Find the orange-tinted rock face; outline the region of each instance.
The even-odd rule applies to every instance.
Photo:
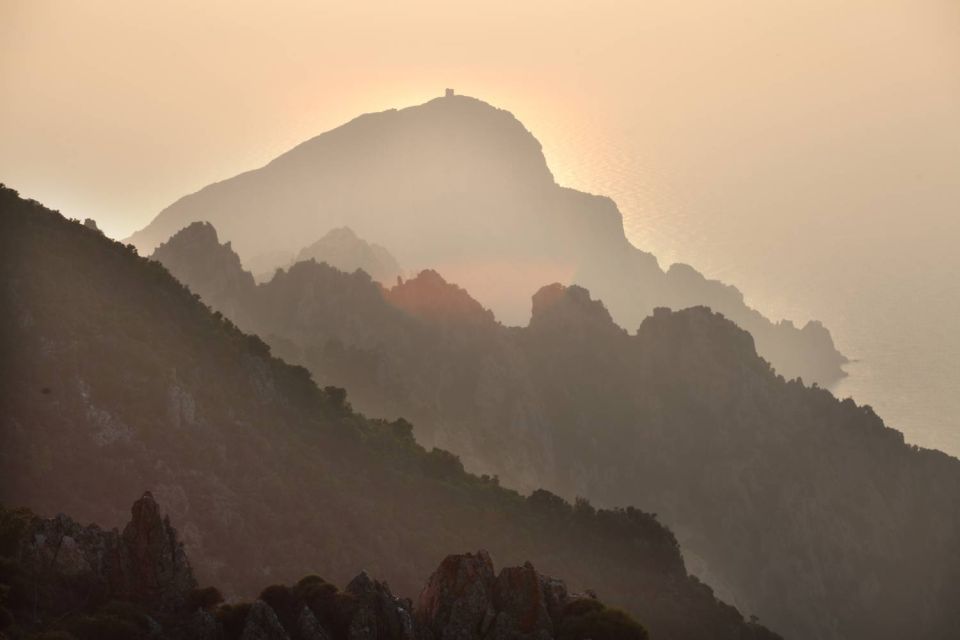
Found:
[[[493,565],[489,555],[484,550],[474,554],[448,555],[430,578],[427,585],[419,596],[415,611],[415,620],[436,640],[468,639],[480,636],[490,624],[490,616],[493,609],[493,589],[495,578]]]
[[[413,278],[400,283],[385,292],[386,299],[396,307],[415,317],[437,324],[459,324],[492,325],[496,323],[493,313],[486,309],[465,290],[447,281],[433,270],[425,270]]]
[[[132,601],[152,610],[168,611],[177,609],[185,600],[188,593],[198,585],[177,534],[167,519],[161,517],[160,508],[148,491],[132,506],[132,519],[120,535],[117,530],[105,531],[94,525],[83,527],[64,515],[49,519],[34,518],[22,554],[29,571],[35,571],[46,588],[40,598],[54,605],[69,608],[72,603],[92,599]]]
[[[161,516],[160,507],[148,490],[131,508],[132,519],[125,528],[121,537],[120,553],[124,580],[118,590],[125,592],[131,600],[142,602],[157,602],[170,606],[196,585],[182,545],[168,519]]]
[[[570,599],[563,583],[538,574],[530,562],[521,566],[504,568],[495,576],[493,563],[488,553],[482,550],[475,554],[448,555],[432,576],[419,598],[415,612],[415,618],[428,638],[435,640],[465,640],[523,638],[549,638],[555,636],[560,624],[564,607]]]

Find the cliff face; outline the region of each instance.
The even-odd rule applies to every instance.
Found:
[[[214,587],[198,588],[184,550],[168,518],[161,518],[158,504],[149,492],[133,504],[132,518],[123,531],[104,531],[94,524],[84,527],[63,514],[47,520],[23,510],[8,511],[0,507],[0,520],[3,599],[0,603],[0,632],[6,638],[39,637],[66,640],[146,640],[520,640],[547,640],[586,637],[615,640],[647,640],[647,630],[627,615],[607,607],[594,597],[569,593],[564,582],[541,575],[530,565],[504,568],[497,577],[488,552],[447,556],[429,579],[415,606],[409,599],[396,598],[388,585],[361,572],[341,591],[315,574],[306,576],[291,587],[275,584],[263,589],[255,602],[223,604],[222,594]],[[754,624],[745,628],[753,638],[773,637]]]
[[[655,257],[632,246],[624,234],[621,214],[611,200],[558,186],[549,171],[539,143],[510,113],[466,96],[451,96],[414,107],[365,115],[304,143],[261,168],[209,186],[174,203],[130,239],[145,255],[189,223],[208,219],[235,248],[244,262],[258,274],[286,264],[287,258],[268,266],[269,256],[291,256],[332,229],[348,226],[362,237],[384,244],[411,273],[433,268],[463,286],[507,324],[521,325],[529,318],[529,297],[546,282],[583,285],[599,297],[622,327],[632,330],[656,307],[710,306],[754,334],[759,350],[784,375],[827,384],[841,377],[844,360],[826,331],[800,331],[791,324],[773,323],[746,305],[740,292],[680,264],[664,273]]]
[[[602,504],[638,503],[651,506],[677,533],[690,565],[725,597],[796,637],[938,637],[956,621],[956,610],[946,604],[958,595],[951,577],[960,569],[960,462],[943,454],[909,447],[868,408],[778,376],[756,352],[752,335],[707,308],[657,309],[632,334],[617,326],[605,306],[582,288],[551,285],[534,294],[528,328],[504,328],[463,290],[430,271],[389,289],[321,265],[299,264],[257,288],[248,314],[237,321],[266,338],[287,360],[305,365],[321,383],[347,386],[357,407],[368,414],[412,419],[418,439],[456,452],[470,470],[498,476],[504,483],[529,490],[542,485],[570,499],[582,495]],[[902,618],[903,603],[924,612],[923,622]]]
[[[608,602],[634,614],[654,635],[682,638],[743,638],[745,633],[763,633],[686,572],[676,539],[654,516],[633,508],[597,509],[584,502],[573,506],[545,491],[524,496],[501,487],[495,478],[467,474],[454,454],[418,445],[406,420],[371,420],[353,411],[342,388],[317,388],[307,371],[270,356],[268,346],[210,310],[156,262],[5,189],[0,190],[0,274],[4,313],[0,318],[0,462],[0,503],[25,505],[39,512],[69,511],[79,518],[112,526],[128,519],[116,505],[129,502],[131,487],[148,487],[176,521],[199,581],[220,586],[229,597],[253,597],[266,581],[290,583],[311,570],[344,585],[363,567],[390,584],[398,595],[412,597],[449,550],[484,548],[510,565],[530,561],[545,572],[565,576],[573,589],[595,588]],[[341,306],[382,303],[381,293],[364,273],[342,276],[327,266],[307,263],[279,280],[295,291],[311,272],[336,274]],[[129,542],[149,555],[159,537],[135,533]],[[307,298],[302,309],[321,309],[333,299]],[[269,626],[272,619],[260,605],[256,619]]]

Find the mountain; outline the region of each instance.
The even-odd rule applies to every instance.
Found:
[[[570,499],[582,495],[601,505],[644,504],[677,533],[689,565],[727,600],[757,615],[790,638],[947,638],[960,622],[960,463],[946,454],[909,446],[870,409],[778,375],[757,355],[751,335],[704,306],[675,311],[656,309],[633,334],[617,326],[604,304],[579,287],[556,284],[541,288],[533,297],[529,327],[504,327],[463,289],[430,270],[387,289],[360,274],[343,274],[327,266],[306,261],[244,292],[244,313],[233,318],[243,327],[262,336],[285,360],[302,364],[322,383],[348,386],[355,406],[369,415],[410,418],[419,441],[454,451],[471,471],[497,476],[503,483],[526,490],[544,487]],[[205,299],[217,274],[191,282],[189,261],[165,265]],[[192,232],[186,228],[166,244],[177,247]],[[225,250],[212,241],[205,254]]]
[[[178,278],[183,282],[204,282],[203,298],[208,304],[212,304],[229,317],[238,317],[243,314],[243,306],[246,295],[255,285],[254,277],[243,269],[239,258],[228,242],[222,245],[218,241],[217,232],[210,223],[194,223],[180,236],[178,242],[163,245],[156,250],[154,258],[163,263],[183,265],[183,270],[178,273]]]
[[[0,503],[23,505],[39,513],[68,512],[80,520],[114,526],[126,520],[118,505],[130,502],[134,490],[146,486],[176,521],[199,582],[218,585],[228,597],[253,597],[266,581],[290,583],[310,570],[343,585],[362,568],[388,582],[398,595],[412,597],[448,552],[483,548],[509,566],[529,561],[550,575],[564,575],[573,590],[595,589],[610,605],[630,611],[657,638],[776,638],[761,626],[745,622],[737,610],[717,600],[711,589],[687,573],[676,539],[653,515],[634,508],[597,509],[584,500],[571,504],[542,489],[525,496],[502,487],[494,477],[469,475],[453,453],[420,447],[407,420],[372,420],[352,410],[342,387],[317,388],[306,370],[272,357],[266,344],[208,308],[160,264],[5,188],[0,189],[0,276],[4,313],[0,318]],[[349,276],[370,283],[366,273]]]
[[[390,284],[403,275],[403,271],[393,256],[382,246],[366,242],[360,238],[348,227],[341,227],[330,231],[319,240],[303,249],[298,253],[294,262],[313,260],[326,263],[344,272],[352,272],[358,269],[363,270],[375,280],[384,284]]]
[[[68,640],[436,640],[455,637],[464,640],[572,640],[588,637],[598,640],[647,640],[647,630],[628,615],[606,606],[594,596],[570,593],[564,582],[539,574],[530,563],[503,569],[497,574],[487,551],[447,556],[431,576],[415,602],[394,596],[388,585],[361,572],[342,590],[317,575],[306,575],[292,587],[281,584],[266,586],[254,602],[225,604],[217,587],[199,588],[180,538],[149,491],[133,504],[130,521],[121,532],[104,530],[96,525],[83,526],[65,515],[42,519],[24,509],[0,510],[0,548],[2,600],[0,611],[0,631],[5,639],[36,638]]]
[[[621,214],[612,200],[556,185],[538,142],[512,114],[473,98],[451,95],[409,108],[365,115],[305,142],[262,167],[209,186],[174,203],[129,239],[144,255],[191,222],[210,221],[230,241],[245,264],[256,265],[255,274],[271,270],[266,266],[283,266],[303,246],[304,238],[319,238],[333,229],[349,226],[359,235],[387,247],[410,272],[433,269],[461,285],[506,323],[520,325],[529,319],[529,298],[545,281],[582,285],[603,300],[619,325],[632,330],[657,306],[679,308],[706,304],[752,333],[760,350],[783,375],[828,384],[842,377],[845,359],[836,349],[828,331],[815,321],[799,329],[789,322],[772,323],[747,305],[738,289],[707,279],[687,265],[674,265],[664,273],[655,257],[634,247],[625,237]]]

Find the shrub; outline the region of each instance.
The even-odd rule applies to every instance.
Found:
[[[582,640],[586,638],[593,640],[648,640],[648,634],[645,628],[630,616],[619,609],[607,608],[597,600],[584,599],[575,601],[566,607],[559,631],[557,640]]]
[[[222,605],[217,611],[216,616],[223,629],[224,640],[235,640],[239,638],[243,630],[244,625],[251,606],[248,602],[234,605]]]
[[[269,586],[261,592],[259,598],[272,608],[284,628],[288,633],[295,634],[298,626],[298,615],[303,605],[292,590],[284,585],[277,584]]]
[[[433,448],[423,459],[423,469],[426,474],[435,478],[455,478],[464,474],[464,468],[459,458],[451,452],[441,449]]]
[[[14,623],[14,615],[6,608],[0,605],[0,630],[5,629]]]
[[[414,442],[413,429],[413,425],[403,418],[397,418],[391,425],[392,428],[397,437],[402,441],[411,443]]]
[[[260,594],[259,599],[267,603],[276,612],[280,614],[291,609],[295,601],[294,593],[285,585],[276,584],[266,587]]]
[[[97,611],[97,615],[102,615],[111,616],[125,620],[134,624],[141,630],[145,632],[149,631],[151,627],[150,621],[148,616],[144,609],[137,605],[131,602],[114,600],[107,603]]]
[[[223,603],[224,599],[222,595],[218,589],[214,587],[206,587],[202,588],[196,588],[190,591],[186,598],[185,607],[187,611],[192,612],[198,609],[210,610]]]
[[[564,608],[562,613],[564,618],[571,617],[577,617],[582,616],[605,609],[605,605],[598,600],[591,598],[578,598],[569,602]]]
[[[596,508],[592,506],[588,499],[581,497],[577,497],[574,506],[574,511],[575,515],[588,519],[588,520],[592,518],[596,515]]]
[[[13,556],[16,552],[18,548],[22,537],[32,515],[30,511],[26,509],[8,509],[0,505],[0,556],[7,557]]]
[[[322,389],[324,393],[329,400],[331,406],[338,409],[346,409],[347,405],[346,399],[348,394],[344,388],[333,386],[326,386]]]
[[[339,591],[337,587],[327,582],[318,576],[312,575],[301,579],[293,589],[294,595],[309,607],[323,627],[333,632],[334,638],[346,637],[349,624],[355,608],[355,600],[350,594]]]
[[[138,640],[148,638],[147,634],[143,631],[137,623],[117,615],[105,613],[100,613],[93,615],[86,615],[77,617],[71,620],[67,625],[69,632],[80,640]]]
[[[527,499],[528,503],[534,511],[553,516],[564,516],[571,512],[571,506],[562,498],[544,489],[536,489]]]

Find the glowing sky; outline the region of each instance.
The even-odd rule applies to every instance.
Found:
[[[295,144],[363,112],[422,102],[449,86],[514,111],[542,141],[559,180],[596,190],[620,180],[646,183],[666,194],[687,189],[688,173],[700,189],[737,188],[770,164],[802,164],[819,148],[829,147],[836,163],[864,161],[855,149],[881,129],[909,120],[911,136],[932,135],[956,143],[960,102],[960,3],[950,0],[675,2],[280,2],[58,2],[0,1],[0,180],[71,214],[95,216],[109,233],[121,237],[143,224],[172,199],[212,181],[261,164]]]

